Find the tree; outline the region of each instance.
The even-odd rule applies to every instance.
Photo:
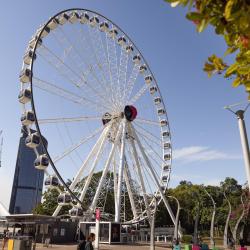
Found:
[[[193,21],[196,26],[198,32],[202,32],[209,24],[213,26],[217,35],[223,36],[227,46],[227,49],[224,54],[223,58],[215,55],[209,56],[207,61],[205,62],[203,70],[210,76],[216,73],[220,74],[224,73],[224,77],[227,79],[233,79],[232,84],[233,87],[237,87],[240,85],[244,85],[246,90],[248,93],[248,98],[250,101],[250,0],[164,0],[170,3],[172,7],[178,6],[188,6],[188,12],[186,16],[187,19]],[[224,62],[225,57],[230,54],[234,54],[235,58],[233,63]]]

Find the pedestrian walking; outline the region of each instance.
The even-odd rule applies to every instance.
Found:
[[[90,233],[87,239],[87,241],[85,245],[85,250],[93,250],[94,249],[92,243],[95,239],[95,234],[94,233]]]

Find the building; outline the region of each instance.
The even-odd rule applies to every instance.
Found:
[[[28,135],[26,128],[22,126],[21,134],[17,156],[15,171],[10,202],[9,211],[12,214],[30,214],[35,206],[41,202],[43,184],[44,176],[44,171],[39,170],[35,169],[34,164],[35,158],[36,160],[36,155],[33,149],[26,147],[25,140]],[[41,144],[38,148],[39,155],[45,153]]]

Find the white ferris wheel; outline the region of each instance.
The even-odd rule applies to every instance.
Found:
[[[19,101],[22,106],[22,125],[26,127],[29,135],[26,140],[26,145],[35,151],[37,158],[33,167],[45,172],[46,176],[45,184],[46,188],[55,188],[59,190],[58,205],[53,215],[57,216],[63,206],[70,205],[69,215],[90,221],[97,207],[101,209],[103,218],[122,223],[133,223],[150,217],[154,209],[154,196],[158,203],[163,201],[173,221],[174,217],[164,193],[168,186],[170,177],[172,156],[170,131],[165,105],[155,78],[143,56],[129,37],[115,24],[105,17],[93,11],[82,9],[69,9],[55,15],[39,28],[29,42],[23,60],[22,70],[20,74],[21,90],[19,96]],[[46,154],[39,155],[38,145],[42,145]],[[66,178],[73,180],[68,186],[65,182]],[[124,210],[131,211],[129,216],[125,214]],[[93,193],[89,196],[90,188]],[[64,190],[58,188],[63,185]],[[43,137],[47,139],[48,145]]]

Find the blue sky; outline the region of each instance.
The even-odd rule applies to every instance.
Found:
[[[10,194],[20,132],[20,122],[21,108],[18,102],[17,97],[20,88],[18,78],[22,63],[22,58],[28,42],[39,25],[61,10],[74,7],[90,9],[106,16],[121,27],[131,38],[141,51],[148,62],[157,80],[166,105],[172,134],[172,141],[174,156],[170,186],[176,186],[180,180],[189,180],[194,183],[217,184],[229,175],[236,178],[240,183],[244,183],[246,179],[236,118],[222,107],[226,105],[246,100],[247,96],[243,88],[233,89],[230,82],[218,76],[209,79],[202,70],[203,64],[207,57],[213,53],[222,55],[226,49],[223,40],[219,37],[215,37],[211,28],[200,34],[195,33],[195,25],[185,19],[185,10],[178,8],[173,9],[162,0],[148,1],[139,0],[135,1],[129,0],[124,1],[110,0],[89,0],[81,1],[53,0],[33,1],[29,0],[17,1],[10,0],[2,3],[2,10],[0,18],[0,52],[1,58],[0,62],[1,84],[2,88],[0,101],[1,107],[0,111],[1,117],[0,129],[4,129],[4,142],[2,162],[3,166],[0,170],[0,199],[7,207]],[[249,130],[250,115],[246,114],[246,125]]]

